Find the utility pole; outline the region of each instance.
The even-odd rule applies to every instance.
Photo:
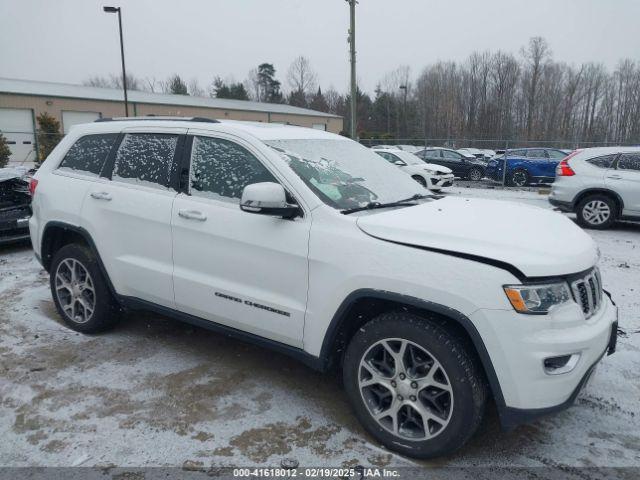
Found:
[[[357,137],[357,106],[356,63],[355,34],[355,9],[357,1],[355,0],[346,0],[350,6],[350,25],[349,34],[350,52],[351,74],[351,82],[350,121],[350,128],[351,138],[356,141]]]

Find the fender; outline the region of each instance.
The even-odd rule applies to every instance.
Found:
[[[41,263],[46,270],[49,271],[52,256],[47,245],[45,244],[48,229],[53,228],[59,228],[63,230],[72,232],[82,237],[96,258],[100,269],[110,291],[114,298],[118,298],[118,295],[112,283],[96,246],[89,232],[82,227],[58,221],[48,221],[43,229],[41,249]]]
[[[348,295],[335,313],[327,330],[321,349],[320,358],[324,366],[323,370],[328,368],[333,346],[341,326],[347,319],[349,308],[359,299],[368,298],[391,301],[425,310],[442,315],[454,321],[464,329],[471,339],[480,359],[489,383],[494,400],[499,410],[505,409],[506,405],[502,391],[493,365],[483,340],[472,321],[465,315],[458,311],[447,306],[410,296],[387,291],[368,289],[359,289]]]
[[[613,196],[617,201],[620,206],[620,215],[624,209],[624,202],[621,196],[616,192],[607,188],[595,187],[587,188],[577,193],[574,197],[572,201],[572,208],[575,209],[580,199],[586,195],[591,194],[604,194]]]

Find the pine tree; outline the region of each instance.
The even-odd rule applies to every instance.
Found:
[[[320,87],[319,86],[317,93],[313,97],[308,107],[313,110],[329,113],[329,107]]]
[[[0,168],[3,168],[7,166],[11,152],[6,139],[2,133],[0,133]]]
[[[260,90],[260,97],[262,101],[270,103],[283,103],[283,96],[280,90],[281,83],[275,79],[275,69],[273,65],[274,64],[264,63],[258,66],[258,83]]]
[[[168,83],[168,87],[169,93],[181,95],[188,95],[188,89],[186,84],[181,78],[178,74],[174,74],[173,76],[169,78]]]
[[[38,154],[36,162],[38,168],[41,164],[48,156],[58,143],[59,143],[63,136],[60,132],[60,122],[54,117],[45,112],[44,112],[36,117],[38,125],[37,139],[38,141]]]

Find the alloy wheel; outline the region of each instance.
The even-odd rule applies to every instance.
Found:
[[[431,439],[443,431],[449,423],[453,410],[453,393],[450,381],[443,367],[433,355],[419,345],[405,339],[395,338],[388,338],[377,342],[368,349],[361,359],[358,371],[359,390],[368,411],[378,424],[391,433],[406,440],[418,441]]]
[[[586,203],[582,210],[582,216],[587,223],[594,225],[601,225],[608,221],[611,215],[611,209],[603,200],[593,200]]]
[[[477,169],[472,169],[469,174],[470,180],[475,181],[477,181],[481,180],[482,176],[482,172]]]
[[[55,290],[58,301],[66,316],[75,323],[82,324],[87,323],[93,315],[95,309],[96,297],[93,280],[86,267],[80,262],[73,258],[67,258],[60,262],[56,270],[55,277]]]
[[[526,185],[527,183],[527,175],[525,172],[521,171],[517,171],[513,173],[512,178],[513,183],[515,186],[522,187]]]

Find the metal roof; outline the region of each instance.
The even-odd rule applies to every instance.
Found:
[[[128,93],[129,101],[135,103],[154,104],[176,106],[213,108],[224,110],[251,111],[259,112],[335,118],[342,118],[335,115],[303,108],[282,104],[277,104],[249,101],[157,93],[130,90]],[[5,78],[0,78],[0,93],[94,100],[123,102],[123,92],[119,89],[104,88],[70,84]]]

